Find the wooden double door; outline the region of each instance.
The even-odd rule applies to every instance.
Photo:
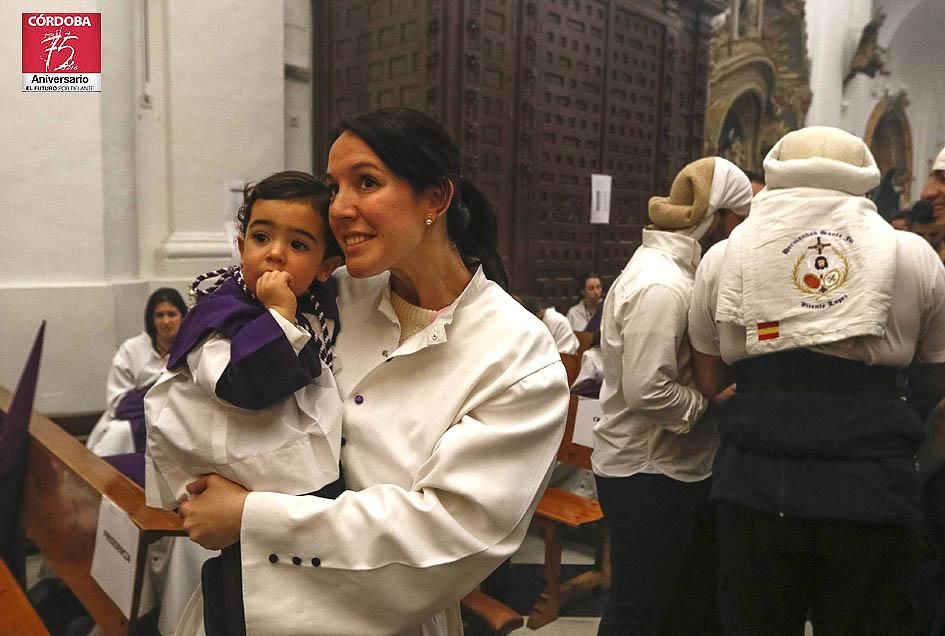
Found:
[[[597,271],[608,281],[618,274],[639,242],[649,196],[667,193],[674,174],[702,150],[708,68],[709,18],[724,7],[724,0],[314,0],[314,149],[316,170],[322,169],[336,122],[346,116],[384,106],[405,105],[427,112],[441,121],[461,145],[465,170],[489,195],[499,214],[500,249],[509,269],[513,290],[534,295],[563,309],[575,302],[574,277],[583,271]],[[611,217],[608,225],[590,225],[590,174],[612,174]]]

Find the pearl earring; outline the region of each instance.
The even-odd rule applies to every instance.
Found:
[[[425,220],[425,225],[428,227],[432,226],[434,222],[432,215],[428,215]]]

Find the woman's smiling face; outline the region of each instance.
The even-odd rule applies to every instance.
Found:
[[[427,196],[423,193],[416,193],[408,182],[391,171],[361,138],[349,131],[344,131],[332,145],[328,158],[327,180],[332,196],[329,212],[330,226],[345,254],[347,268],[351,275],[359,278],[377,275],[386,270],[415,268],[422,259],[419,249],[424,237]]]

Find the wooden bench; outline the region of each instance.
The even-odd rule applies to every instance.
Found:
[[[561,353],[560,356],[566,371],[568,383],[569,387],[572,385],[579,374],[581,363],[581,357],[576,354]]]
[[[79,600],[106,636],[116,636],[134,633],[138,620],[144,576],[147,566],[147,546],[164,536],[185,536],[178,518],[173,512],[146,507],[142,489],[102,459],[94,455],[77,440],[48,418],[34,411],[30,419],[26,469],[22,497],[21,522],[27,534],[38,547],[46,560]],[[106,495],[137,527],[137,554],[130,616],[126,617],[90,574],[97,530],[100,501]],[[0,408],[7,410],[12,394],[0,386]]]
[[[461,606],[465,612],[474,616],[495,634],[506,634],[524,624],[524,618],[499,601],[479,591],[474,591],[461,600]],[[583,519],[587,511],[580,508],[585,504],[596,505],[596,503],[555,488],[549,488],[543,496],[536,513],[536,523],[543,523],[538,519],[539,511],[544,510],[545,516],[550,519],[562,513],[567,515],[569,509],[574,511],[579,516],[571,521]],[[569,386],[573,383],[580,371],[580,355],[561,353],[561,359],[565,368]],[[557,560],[560,565],[560,538],[558,537],[558,555]],[[560,566],[555,571],[560,580]],[[574,525],[569,523],[573,527],[578,527],[583,524]],[[571,434],[566,434],[569,440]],[[549,548],[546,543],[546,553]]]
[[[24,527],[58,575],[79,599],[106,636],[134,633],[140,601],[148,545],[163,536],[184,536],[178,517],[174,513],[145,506],[142,489],[102,459],[91,453],[68,433],[44,416],[34,413],[31,420],[22,517]],[[124,511],[140,530],[131,616],[127,619],[91,576],[90,571],[96,531],[98,511],[102,495],[106,495]],[[477,590],[463,598],[462,605],[496,634],[505,634],[523,625],[523,617],[498,601]],[[0,408],[7,408],[11,397],[9,391],[0,386]],[[0,635],[19,636],[20,632],[7,632],[0,618]],[[24,631],[22,635],[47,633]],[[5,608],[4,599],[0,596],[0,608]]]
[[[91,411],[93,412],[73,413],[51,417],[52,420],[71,435],[75,437],[86,438],[90,433],[102,415],[103,411]]]
[[[583,331],[574,331],[579,343],[579,347],[576,353],[579,359],[584,352],[585,351],[593,346],[594,339],[597,332]]]
[[[514,630],[524,625],[524,618],[506,605],[482,592],[475,590],[461,600],[462,609],[467,613],[475,617],[492,633],[501,636],[505,635]]]
[[[601,527],[601,540],[595,555],[595,565],[592,569],[569,580],[561,582],[561,535],[564,527],[577,528],[600,522],[604,517],[598,502],[554,487],[548,487],[545,492],[536,510],[534,522],[541,527],[545,545],[544,570],[545,584],[543,592],[531,611],[527,623],[528,628],[536,629],[558,618],[561,606],[579,594],[610,585],[609,543]],[[560,462],[586,469],[590,468],[591,448],[574,444],[572,440],[579,397],[571,396],[566,427],[557,458]]]
[[[4,561],[0,559],[0,633],[4,636],[50,636],[48,631],[35,611],[33,607]]]

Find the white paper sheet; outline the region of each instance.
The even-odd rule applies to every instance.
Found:
[[[595,224],[609,224],[611,201],[612,176],[603,174],[591,174],[591,200],[590,223]]]
[[[130,617],[139,539],[139,530],[126,514],[107,497],[102,496],[91,568],[91,576],[114,602],[126,617]]]
[[[573,443],[579,445],[593,448],[593,428],[603,417],[602,408],[599,400],[585,397],[579,396],[572,439]]]

